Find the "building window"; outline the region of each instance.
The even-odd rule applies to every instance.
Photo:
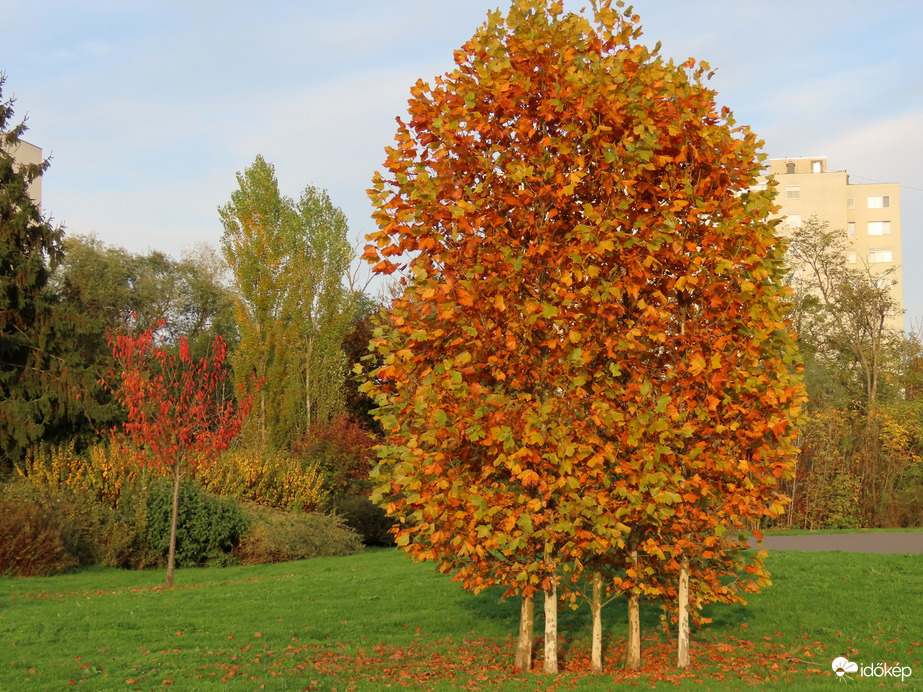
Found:
[[[801,214],[788,214],[785,219],[785,225],[790,228],[799,228],[802,224],[802,218]]]
[[[891,226],[890,221],[870,221],[868,224],[868,235],[872,236],[891,235]]]
[[[847,236],[851,238],[856,236],[856,222],[847,222]]]
[[[795,172],[795,163],[791,162],[787,162],[789,163],[786,163],[786,173],[789,174],[794,174]]]
[[[812,161],[812,173],[823,173],[823,161]]]
[[[786,186],[786,199],[793,200],[800,199],[800,186]]]
[[[892,249],[874,249],[869,251],[869,264],[878,263],[888,263],[892,262]]]
[[[850,195],[847,199],[847,209],[855,209],[855,197]]]
[[[857,253],[854,251],[847,251],[846,255],[848,264],[856,264],[857,260]]]
[[[890,208],[890,197],[887,195],[877,195],[875,196],[868,196],[867,201],[867,208],[870,209]]]

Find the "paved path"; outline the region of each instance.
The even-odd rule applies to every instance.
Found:
[[[923,532],[901,532],[895,533],[818,534],[810,535],[776,536],[765,536],[762,548],[770,550],[821,551],[836,551],[866,553],[891,553],[896,554],[923,553]],[[751,538],[751,545],[755,545],[755,541]]]

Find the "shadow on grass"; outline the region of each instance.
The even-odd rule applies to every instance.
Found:
[[[585,601],[578,599],[576,608],[572,608],[568,601],[559,601],[558,612],[558,655],[561,662],[567,661],[573,655],[584,655],[588,652],[591,640],[592,621],[590,607]],[[507,632],[509,638],[515,641],[518,635],[521,606],[521,598],[517,596],[500,601],[504,588],[493,588],[467,598],[461,603],[476,618],[494,621],[497,626]],[[623,594],[610,601],[603,609],[603,650],[618,649],[627,642],[628,628],[627,598]],[[661,640],[675,638],[675,630],[664,632],[660,605],[642,600],[641,607],[641,635],[647,638],[653,636]],[[534,641],[533,652],[534,660],[541,660],[542,656],[544,636],[543,601],[539,594],[535,600]],[[722,606],[724,612],[716,608],[716,626],[738,627],[745,619],[746,608]],[[717,626],[719,616],[722,622]]]

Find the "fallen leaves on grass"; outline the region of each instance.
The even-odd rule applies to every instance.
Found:
[[[359,648],[342,643],[290,645],[278,652],[267,644],[258,649],[251,644],[235,650],[210,652],[217,660],[201,669],[207,676],[227,680],[233,677],[245,677],[256,680],[285,677],[335,677],[347,690],[358,684],[421,690],[447,684],[466,690],[490,690],[502,683],[519,682],[530,687],[539,681],[544,690],[566,688],[590,673],[590,650],[582,644],[562,643],[559,662],[561,673],[555,678],[542,677],[540,659],[533,663],[534,675],[520,673],[511,666],[516,642],[509,640],[468,639],[460,643],[447,639],[430,639],[421,634],[418,640],[405,646],[373,644]],[[606,667],[604,673],[613,683],[649,684],[655,681],[715,683],[725,680],[756,686],[769,681],[790,680],[798,676],[809,678],[829,673],[813,662],[794,656],[783,642],[776,640],[754,642],[735,638],[697,642],[693,664],[683,672],[675,669],[675,642],[651,637],[644,640],[644,665],[636,672],[622,669],[626,651],[624,642],[613,643],[605,652]],[[813,649],[823,649],[819,642],[800,642],[794,651],[814,657]],[[320,689],[315,679],[306,689]],[[536,651],[542,651],[540,637],[536,643]]]

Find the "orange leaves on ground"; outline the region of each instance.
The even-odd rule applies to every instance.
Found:
[[[291,645],[283,651],[261,650],[224,652],[226,658],[236,657],[235,662],[217,660],[210,665],[231,675],[241,675],[263,679],[257,672],[268,667],[270,677],[300,678],[315,675],[332,676],[345,688],[357,685],[423,690],[449,685],[457,689],[490,690],[501,684],[516,681],[529,685],[534,674],[518,673],[510,664],[515,642],[472,638],[461,643],[446,639],[431,639],[419,633],[413,644],[404,646],[369,644],[358,649],[340,644],[321,645],[317,644]],[[808,680],[829,675],[826,666],[803,661],[787,652],[784,643],[775,641],[755,643],[741,639],[696,642],[697,658],[691,667],[681,672],[674,669],[675,642],[645,636],[643,643],[644,665],[634,672],[622,669],[627,647],[624,642],[611,643],[604,649],[604,679],[607,684],[652,684],[656,682],[700,682],[708,686],[722,685],[723,681],[737,685],[754,686],[784,679],[800,678]],[[574,684],[589,673],[589,650],[585,644],[567,642],[559,661],[563,684]],[[321,689],[315,685],[306,689]]]

